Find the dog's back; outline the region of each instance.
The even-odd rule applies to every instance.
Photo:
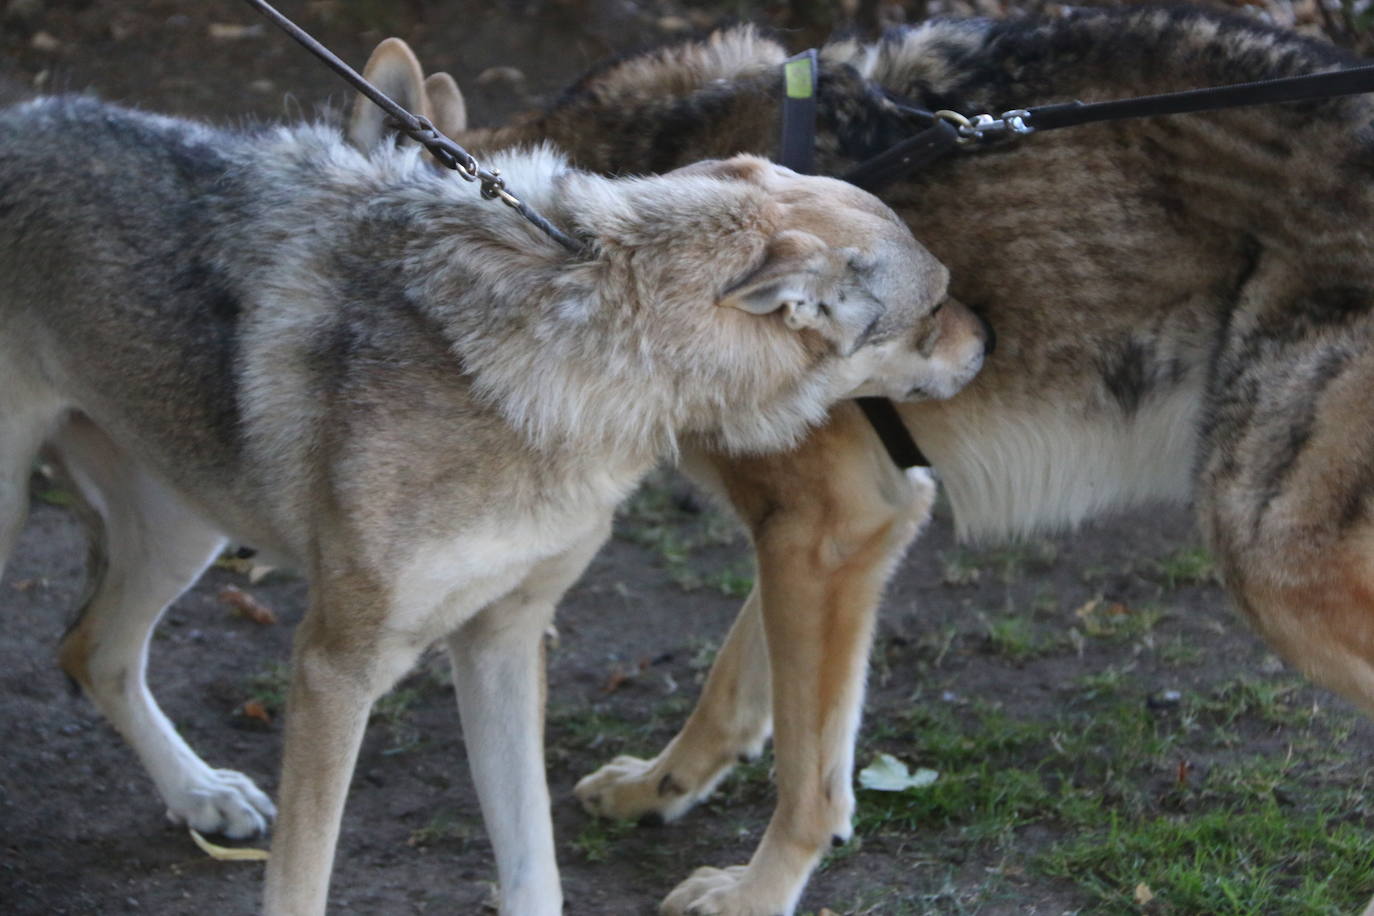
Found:
[[[29,103],[0,113],[0,187],[6,215],[0,222],[0,296],[6,324],[24,323],[27,333],[0,335],[7,363],[28,362],[96,410],[100,404],[178,443],[176,451],[211,468],[235,453],[239,429],[232,361],[239,331],[241,290],[222,265],[214,200],[225,193],[226,149],[239,142],[229,134],[107,106],[86,97],[59,97]],[[83,367],[79,375],[66,372],[72,364]]]

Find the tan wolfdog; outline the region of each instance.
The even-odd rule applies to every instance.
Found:
[[[953,158],[891,186],[882,195],[952,271],[951,290],[992,323],[1000,344],[983,373],[955,399],[901,406],[906,421],[946,484],[961,533],[990,537],[1067,525],[1116,507],[1152,499],[1193,500],[1207,542],[1240,609],[1283,656],[1310,676],[1374,712],[1374,421],[1367,402],[1374,387],[1374,268],[1368,232],[1374,216],[1374,107],[1366,96],[1346,99],[1079,127]],[[665,913],[770,915],[791,912],[821,849],[850,835],[852,752],[874,612],[883,584],[927,511],[928,495],[893,469],[856,411],[845,408],[791,454],[745,459],[704,450],[687,457],[698,478],[728,498],[750,529],[758,555],[759,582],[722,648],[700,703],[680,734],[654,759],[617,758],[576,789],[588,810],[618,817],[679,817],[773,732],[779,800],[772,822],[747,867],[700,870],[666,899]],[[823,174],[839,175],[918,129],[894,99],[970,115],[1075,100],[1104,100],[1319,71],[1358,63],[1347,53],[1317,41],[1219,13],[1176,9],[1080,10],[1054,20],[937,21],[895,32],[876,44],[842,41],[821,49],[817,160]],[[600,67],[571,87],[554,106],[504,129],[462,136],[479,147],[551,139],[584,168],[618,173],[663,172],[693,158],[775,150],[784,48],[746,28]]]

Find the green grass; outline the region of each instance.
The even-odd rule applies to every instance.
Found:
[[[941,775],[932,786],[895,793],[860,790],[856,827],[865,842],[912,844],[930,851],[919,858],[955,867],[972,854],[980,861],[1001,861],[1031,880],[1068,882],[1093,902],[1083,913],[1241,914],[1354,913],[1374,889],[1374,809],[1365,801],[1374,773],[1342,748],[1352,729],[1353,715],[1323,711],[1300,699],[1304,689],[1298,681],[1239,678],[1201,692],[1185,692],[1176,707],[1152,711],[1144,701],[1149,685],[1138,682],[1133,662],[1080,677],[1066,687],[1060,711],[1025,720],[995,705],[922,702],[901,715],[889,716],[865,739],[858,759],[863,767],[879,749],[892,751],[913,767],[930,767]],[[1133,895],[1143,883],[1156,898],[1143,910]],[[977,902],[966,899],[958,911],[977,912]],[[990,884],[979,891],[985,904],[993,892]]]
[[[1105,829],[1059,844],[1039,859],[1038,866],[1045,874],[1068,879],[1088,890],[1100,903],[1097,913],[1139,913],[1133,894],[1138,884],[1145,884],[1155,896],[1154,912],[1249,915],[1254,914],[1351,913],[1368,894],[1374,869],[1374,838],[1365,824],[1340,823],[1330,811],[1291,812],[1272,802],[1244,808],[1219,808],[1191,815],[1127,819],[1112,815]]]
[[[1172,589],[1184,585],[1197,585],[1212,582],[1216,575],[1215,566],[1209,554],[1199,546],[1177,550],[1155,561],[1155,570],[1168,588]]]
[[[632,821],[618,821],[601,818],[587,818],[580,832],[568,845],[587,862],[592,863],[602,862],[614,856],[619,858],[624,851],[615,851],[620,841],[636,829]]]
[[[753,560],[739,525],[735,520],[709,503],[698,504],[695,499],[683,500],[675,496],[670,476],[661,470],[653,475],[619,508],[616,536],[654,552],[669,579],[679,589],[688,592],[709,588],[733,599],[748,596],[754,582]],[[731,548],[726,559],[720,559],[721,548]]]

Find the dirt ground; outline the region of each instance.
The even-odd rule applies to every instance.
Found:
[[[1374,731],[1329,694],[1299,685],[1232,613],[1209,575],[1185,511],[1152,509],[1101,523],[1074,535],[979,551],[955,544],[943,511],[900,571],[886,601],[859,759],[862,766],[882,749],[918,767],[936,754],[908,724],[927,714],[985,722],[991,710],[1023,729],[1065,721],[1109,681],[1122,707],[1170,716],[1172,690],[1205,706],[1237,683],[1257,692],[1270,685],[1286,710],[1312,710],[1302,721],[1245,709],[1226,722],[1228,741],[1205,729],[1144,764],[1125,745],[1099,748],[1108,769],[1129,770],[1148,814],[1166,812],[1189,771],[1196,785],[1246,753],[1283,766],[1271,795],[1298,795],[1323,780],[1363,788]],[[695,866],[742,864],[758,840],[773,804],[766,760],[726,783],[717,799],[670,827],[638,828],[592,821],[570,795],[575,780],[618,753],[654,754],[681,722],[748,583],[747,551],[740,536],[669,472],[656,476],[620,518],[616,535],[559,611],[560,645],[551,655],[548,765],[567,907],[571,915],[646,913]],[[212,861],[194,848],[184,829],[168,825],[138,764],[55,667],[54,648],[82,594],[82,536],[56,493],[36,475],[32,519],[0,589],[0,912],[11,914],[254,913],[262,866]],[[15,86],[92,91],[108,99],[226,123],[334,112],[348,97],[321,68],[237,2],[10,0],[0,34],[0,74]],[[495,874],[467,773],[456,712],[442,662],[435,656],[379,706],[363,748],[346,814],[330,901],[340,913],[482,912]],[[740,14],[744,5],[689,9],[632,0],[498,0],[489,4],[326,0],[280,5],[355,63],[385,34],[403,34],[431,67],[455,73],[477,124],[541,102],[594,61]],[[1046,867],[1046,853],[1079,837],[1083,821],[1049,812],[1005,816],[991,834],[970,829],[1000,814],[972,809],[909,825],[886,818],[882,794],[862,791],[858,840],[829,859],[810,885],[801,910],[843,913],[1075,913],[1140,911],[1127,887]],[[280,572],[251,585],[242,569],[216,568],[172,609],[155,637],[150,676],[154,691],[185,737],[214,765],[241,769],[271,792],[279,755],[281,671],[304,603],[304,583]],[[218,593],[236,584],[276,611],[281,622],[266,626],[234,613]],[[1374,834],[1370,813],[1354,799],[1346,819]],[[1148,912],[1206,912],[1164,902]],[[752,16],[781,21],[777,7]],[[1263,870],[1290,867],[1282,855]]]

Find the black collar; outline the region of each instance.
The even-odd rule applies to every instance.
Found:
[[[783,89],[782,122],[778,161],[783,165],[801,174],[814,174],[817,103],[817,51],[810,49],[786,60],[783,65]],[[957,135],[948,122],[936,120],[933,126],[845,175],[846,180],[866,189],[879,186],[903,175],[953,148]],[[863,397],[856,400],[893,462],[900,468],[929,467],[930,463],[915,442],[892,401],[879,397]],[[921,153],[911,142],[937,132],[941,138],[948,134],[948,147],[921,161],[911,161]],[[860,172],[859,181],[852,176]]]

